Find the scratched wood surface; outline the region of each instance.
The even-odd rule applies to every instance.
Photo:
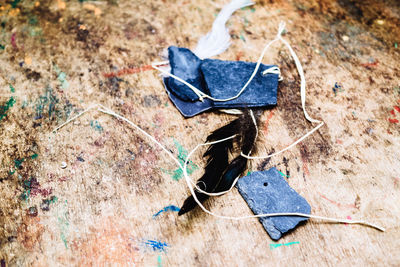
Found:
[[[193,48],[199,38],[209,30],[216,14],[228,0],[209,1],[147,1],[110,0],[106,1],[50,0],[36,1],[12,0],[0,4],[0,245],[0,266],[274,266],[291,265],[306,266],[367,265],[398,266],[400,262],[400,154],[400,78],[399,64],[400,8],[397,0],[377,1],[258,1],[253,7],[237,11],[229,22],[232,45],[219,59],[255,61],[264,45],[275,36],[280,20],[286,21],[287,31],[284,38],[290,42],[302,62],[307,80],[307,108],[312,117],[324,120],[325,126],[293,149],[271,159],[249,162],[249,171],[263,170],[275,166],[282,172],[290,185],[309,201],[314,214],[342,218],[363,219],[387,227],[384,233],[366,227],[335,224],[311,220],[276,242],[272,242],[257,219],[231,221],[215,218],[197,210],[181,218],[172,210],[152,216],[169,205],[180,206],[188,193],[182,174],[170,158],[126,123],[93,110],[52,135],[51,130],[94,103],[102,103],[141,126],[181,159],[214,129],[232,120],[233,116],[210,112],[185,120],[168,100],[157,72],[149,69],[148,64],[162,59],[163,50],[171,45]],[[280,65],[284,80],[279,84],[278,104],[274,109],[265,111],[255,154],[266,154],[283,148],[312,128],[302,115],[299,91],[299,78],[289,52],[278,43],[267,54],[263,62]],[[206,206],[216,213],[235,216],[252,214],[236,189],[226,195],[207,201]],[[194,179],[201,175],[204,161],[199,150],[189,168]]]

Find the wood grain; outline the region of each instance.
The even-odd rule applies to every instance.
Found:
[[[399,206],[400,202],[400,113],[399,64],[400,8],[396,0],[358,2],[350,0],[330,1],[258,1],[254,7],[237,11],[229,22],[233,45],[218,59],[255,61],[264,44],[274,37],[281,19],[286,21],[287,32],[283,37],[290,42],[302,62],[307,80],[307,108],[311,116],[323,120],[326,125],[293,149],[269,160],[250,161],[249,171],[263,170],[275,166],[288,177],[289,184],[309,201],[313,214],[343,218],[362,219],[380,224],[388,230],[384,234],[368,227],[335,224],[311,220],[279,240],[279,244],[296,243],[275,247],[257,219],[229,221],[211,217],[198,209],[181,218],[174,212],[165,212],[153,219],[154,214],[168,205],[180,206],[188,193],[185,182],[176,171],[175,163],[158,148],[128,125],[105,114],[91,111],[52,135],[51,130],[94,103],[102,103],[136,123],[168,148],[178,157],[203,142],[210,131],[232,120],[233,116],[211,112],[188,119],[183,118],[168,99],[158,73],[145,66],[161,59],[164,49],[171,45],[194,48],[198,39],[209,30],[215,16],[227,1],[130,1],[124,0],[90,1],[43,0],[39,1],[9,1],[0,5],[0,111],[4,115],[0,122],[0,266],[290,266],[346,266],[351,265],[398,266],[400,262]],[[274,63],[280,66],[284,79],[279,85],[278,106],[264,113],[256,154],[265,154],[282,149],[312,128],[302,115],[299,91],[299,78],[290,54],[281,43],[268,51],[263,63]],[[252,214],[237,191],[210,200],[205,205],[216,213],[235,216]],[[193,157],[193,179],[200,177],[204,163],[200,151]],[[342,90],[332,91],[336,82]]]

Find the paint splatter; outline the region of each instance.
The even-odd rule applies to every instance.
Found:
[[[378,66],[379,62],[380,61],[372,59],[373,60],[371,60],[367,63],[363,63],[360,65],[368,69],[371,69],[371,67],[375,67]]]
[[[13,33],[11,37],[11,43],[14,49],[17,49],[18,48],[16,42],[16,33]]]
[[[6,105],[1,105],[0,108],[0,121],[5,117],[6,117],[8,111],[16,102],[15,98],[14,97],[10,97],[8,101],[4,104]]]
[[[333,92],[334,92],[336,98],[338,92],[343,92],[344,90],[340,84],[336,82],[335,83],[334,87],[332,87]]]
[[[163,242],[155,240],[147,240],[142,243],[142,244],[150,248],[154,251],[162,252],[166,252],[166,248],[170,246],[165,242]]]
[[[294,242],[292,242],[280,244],[270,244],[270,249],[272,250],[279,247],[284,246],[290,246],[296,244],[300,244],[300,242],[298,241]]]
[[[274,114],[273,110],[272,112],[271,110],[265,122],[264,130],[264,134],[267,135],[268,131],[269,121],[270,121]]]
[[[283,177],[290,178],[290,176],[285,174],[278,170],[278,171],[281,175]]]
[[[352,220],[352,217],[351,216],[347,216],[346,219],[348,220]],[[343,223],[347,226],[348,226],[348,223]]]
[[[152,66],[150,65],[145,65],[145,66],[133,68],[125,68],[118,71],[117,72],[103,73],[103,76],[106,78],[111,78],[125,75],[129,74],[133,74],[151,70],[153,70]]]
[[[11,3],[12,8],[16,8],[19,2],[21,2],[21,0],[15,0],[12,2]]]
[[[52,188],[42,188],[40,184],[35,177],[31,177],[28,179],[23,181],[23,186],[24,190],[20,197],[21,200],[28,200],[30,196],[35,196],[40,195],[43,197],[47,197],[52,194],[53,190]]]
[[[394,117],[396,117],[396,110],[399,114],[400,112],[400,107],[396,105],[397,106],[393,106],[393,109],[388,112]],[[394,123],[395,124],[399,123],[399,120],[394,118],[388,118],[388,120],[390,123]]]
[[[14,93],[15,92],[15,88],[10,84],[9,85],[11,93]]]
[[[57,203],[58,202],[58,198],[55,196],[53,196],[47,199],[43,199],[41,204],[40,205],[41,210],[45,211],[49,211],[50,209],[50,205],[53,204]]]
[[[178,151],[178,160],[182,166],[183,166],[186,160],[188,153],[188,151],[180,144],[174,139],[175,146],[177,147]],[[177,181],[181,179],[183,176],[183,171],[179,166],[176,170],[172,171],[162,169],[162,171],[172,176],[173,179]],[[187,171],[188,175],[191,175],[194,171],[198,169],[198,166],[196,165],[191,161],[189,161],[187,165]]]
[[[65,104],[61,109],[59,104],[60,100],[57,97],[52,88],[49,86],[46,87],[44,95],[42,95],[37,99],[35,104],[36,108],[36,115],[34,119],[37,120],[43,118],[46,108],[47,110],[49,120],[50,119],[67,119],[73,110],[73,105],[66,99]]]
[[[322,198],[339,207],[340,208],[356,208],[358,207],[354,204],[342,204],[328,198],[324,195],[318,192],[318,193]]]
[[[68,89],[69,85],[68,81],[66,79],[67,76],[65,72],[63,72],[56,66],[54,66],[55,71],[57,75],[57,79],[58,79],[60,83],[62,88],[64,89]]]
[[[157,260],[157,267],[162,267],[162,262],[161,255],[158,255]]]
[[[22,159],[15,159],[14,162],[14,170],[9,172],[10,175],[13,175],[16,171],[17,170],[21,167],[22,163],[27,159],[23,158],[20,158]],[[38,156],[39,155],[35,153],[36,154],[34,154],[28,158],[32,159],[36,159]]]
[[[103,11],[99,8],[91,4],[85,4],[84,3],[83,8],[89,10],[89,11],[93,11],[95,16],[100,16],[102,12]]]
[[[82,255],[87,255],[84,257],[78,257],[76,266],[141,266],[136,261],[139,248],[137,247],[137,243],[131,235],[132,231],[126,228],[127,225],[124,220],[115,216],[109,217],[99,217],[96,224],[91,226],[88,233],[73,240],[68,241],[72,251],[80,251]]]
[[[96,131],[101,132],[103,131],[103,128],[97,120],[93,121],[92,119],[90,122],[90,126],[96,130]]]
[[[170,211],[175,212],[179,212],[180,208],[176,206],[172,205],[168,205],[170,206],[167,206],[162,209],[153,215],[153,219],[154,219],[161,214],[161,213]]]
[[[59,229],[60,229],[60,237],[63,242],[66,249],[68,249],[68,240],[67,240],[69,229],[68,209],[68,204],[66,199],[61,212],[62,214],[57,216]]]

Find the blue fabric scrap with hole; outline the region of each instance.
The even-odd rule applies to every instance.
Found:
[[[266,171],[257,171],[239,179],[237,185],[239,192],[255,215],[270,213],[301,213],[310,214],[311,208],[308,202],[293,189],[288,184],[284,178],[280,174],[276,168],[272,168]],[[295,228],[300,222],[308,220],[308,217],[290,216],[281,216],[277,217],[260,217],[259,220],[262,224],[264,228],[272,239],[276,240],[280,239],[283,234]]]
[[[172,46],[168,48],[171,73],[181,78],[212,97],[218,99],[224,99],[236,96],[241,89],[248,80],[255,69],[256,63],[240,61],[225,61],[214,59],[209,59],[201,60],[187,48],[181,48]],[[276,65],[267,65],[261,64],[254,78],[248,86],[238,98],[228,101],[215,101],[205,98],[201,102],[197,95],[186,85],[171,77],[164,78],[164,83],[170,99],[182,114],[186,117],[191,117],[207,110],[218,108],[222,109],[237,108],[264,107],[270,107],[276,105],[277,101],[278,74],[270,74],[262,75],[263,71]]]

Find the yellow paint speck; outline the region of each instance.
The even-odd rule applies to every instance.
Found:
[[[11,11],[9,13],[10,16],[15,16],[19,14],[20,13],[20,9],[18,8],[14,8],[16,9],[11,9]]]
[[[34,5],[36,7],[40,6],[40,2],[38,1],[36,1]]]
[[[28,56],[25,56],[24,62],[26,63],[24,64],[31,65],[32,63],[32,58]]]
[[[92,4],[85,3],[82,7],[86,9],[94,12],[95,16],[97,16],[101,15],[102,12],[100,8],[97,7]]]
[[[61,9],[65,9],[66,7],[66,3],[62,0],[57,0],[58,8]]]
[[[376,23],[379,25],[382,25],[386,22],[383,20],[379,19],[375,21],[377,22]]]

